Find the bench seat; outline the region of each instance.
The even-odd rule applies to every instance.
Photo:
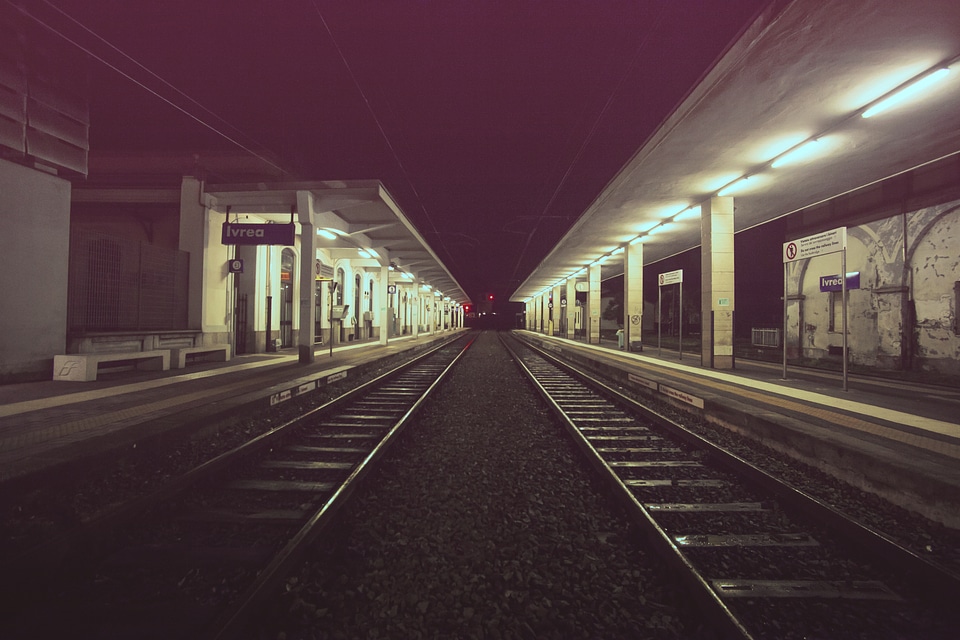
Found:
[[[231,356],[231,346],[228,344],[217,344],[213,345],[173,348],[171,350],[171,368],[180,369],[186,367],[186,359],[188,355],[195,354],[216,354],[216,358],[211,358],[211,360],[226,362],[230,360]]]
[[[129,361],[133,362],[136,368],[142,370],[169,370],[171,351],[166,349],[148,351],[105,353],[83,353],[54,356],[53,380],[72,381],[96,381],[99,365],[104,362],[116,362]]]

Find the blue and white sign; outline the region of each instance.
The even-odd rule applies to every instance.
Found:
[[[843,285],[839,274],[836,275],[820,276],[820,292],[837,291],[842,291]],[[860,289],[860,272],[850,272],[846,274],[846,290]]]

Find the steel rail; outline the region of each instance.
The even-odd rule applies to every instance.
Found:
[[[599,454],[576,425],[574,420],[560,406],[523,361],[518,353],[501,337],[501,341],[521,369],[562,422],[566,430],[594,467],[614,489],[617,497],[625,502],[631,518],[641,529],[660,554],[681,579],[692,596],[705,612],[707,617],[727,639],[753,640],[754,636],[747,630],[723,601],[705,578],[679,549],[671,537],[656,521],[649,512]]]
[[[26,550],[0,567],[4,576],[4,581],[17,587],[9,590],[13,597],[4,607],[29,594],[32,588],[49,580],[48,572],[59,567],[68,558],[83,557],[71,570],[88,566],[108,551],[106,544],[101,542],[110,532],[131,522],[157,505],[166,503],[201,483],[215,477],[243,460],[268,449],[306,420],[330,414],[418,365],[454,343],[456,338],[431,347],[415,357],[328,401],[280,424],[166,482],[163,486],[149,493],[135,497],[105,511],[72,529]]]
[[[369,473],[374,465],[448,374],[474,342],[475,335],[447,365],[413,404],[396,422],[368,455],[354,469],[319,510],[315,512],[303,526],[260,574],[257,579],[229,608],[215,623],[211,636],[217,640],[227,640],[238,637],[246,629],[246,625],[257,609],[266,599],[273,596],[294,567],[301,562],[305,553],[329,525],[337,513]]]
[[[735,475],[746,478],[763,490],[771,494],[792,513],[811,518],[844,540],[849,541],[849,551],[858,556],[882,561],[886,565],[895,567],[914,589],[928,597],[943,602],[955,602],[960,595],[960,576],[901,545],[885,534],[858,521],[816,497],[790,484],[657,412],[622,391],[591,375],[586,374],[552,354],[522,340],[523,344],[554,365],[579,379],[605,397],[650,421],[680,440],[709,453],[712,461]]]

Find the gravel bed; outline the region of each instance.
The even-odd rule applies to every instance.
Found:
[[[251,637],[290,640],[302,638],[711,638],[712,633],[689,607],[687,596],[665,573],[659,560],[645,551],[622,510],[615,505],[501,346],[494,332],[483,333],[362,488],[340,514],[333,530],[272,604]]]
[[[130,499],[157,490],[166,482],[227,451],[281,424],[346,392],[419,355],[419,351],[414,354],[397,354],[359,373],[352,372],[347,378],[278,406],[214,421],[198,430],[175,437],[166,437],[162,444],[150,446],[133,446],[117,453],[111,462],[102,461],[57,485],[24,493],[0,506],[0,537],[4,541],[0,549],[0,562],[12,558],[41,541],[63,533]]]
[[[874,494],[864,491],[813,467],[755,441],[711,424],[705,424],[700,417],[679,410],[672,405],[639,397],[620,387],[621,392],[633,396],[647,406],[704,438],[734,453],[758,467],[845,513],[854,517],[864,524],[888,536],[914,552],[952,570],[955,574],[960,575],[960,530],[954,529],[893,504]]]

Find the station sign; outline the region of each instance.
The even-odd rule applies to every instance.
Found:
[[[682,283],[683,279],[683,269],[672,271],[659,274],[658,281],[659,286],[663,286]]]
[[[295,237],[295,223],[281,224],[245,224],[224,222],[222,226],[221,242],[225,245],[276,245],[293,246]]]
[[[787,242],[783,244],[783,263],[793,262],[793,261],[842,251],[846,249],[846,227],[839,228]]]
[[[835,275],[821,276],[819,280],[821,292],[838,291],[842,291],[843,285],[839,274]],[[846,290],[860,289],[860,272],[850,272],[846,274]]]

